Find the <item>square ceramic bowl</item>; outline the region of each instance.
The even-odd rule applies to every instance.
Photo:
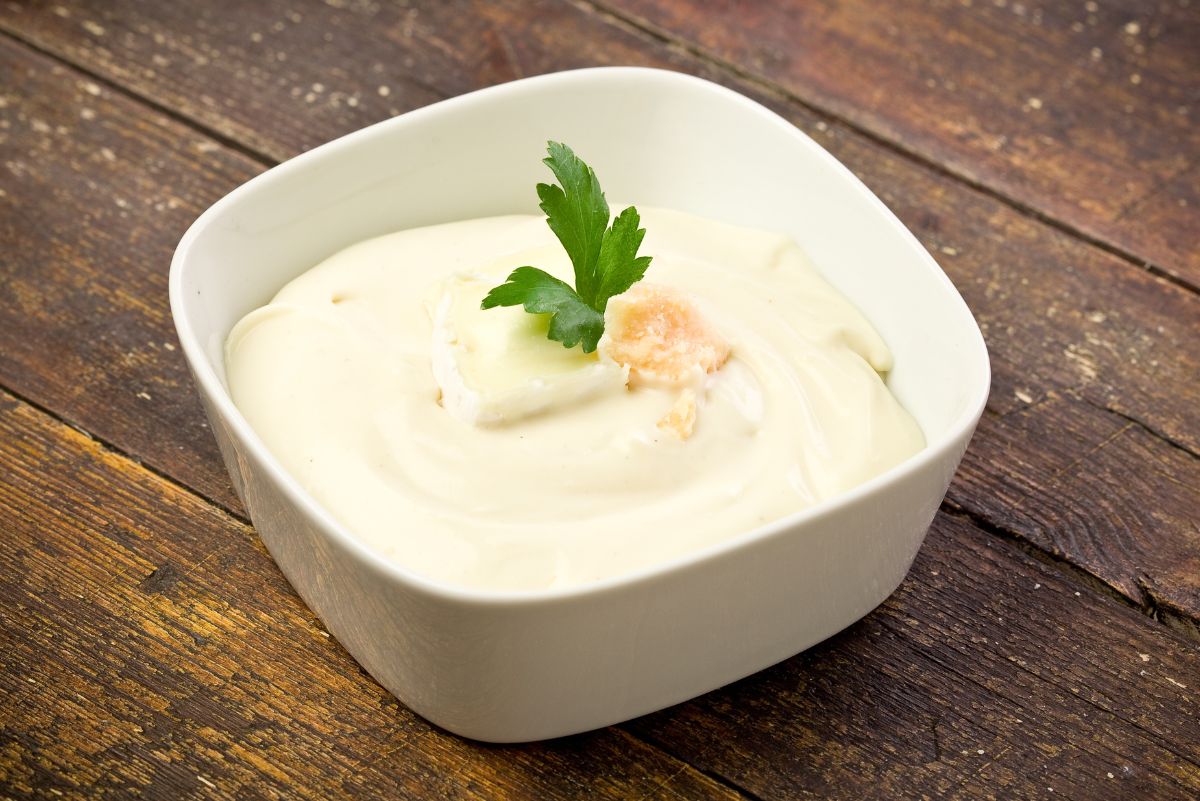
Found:
[[[985,406],[990,367],[980,331],[956,289],[916,239],[858,179],[813,141],[765,107],[713,83],[667,71],[605,67],[530,78],[438,103],[340,138],[264,173],[222,199],[198,219],[177,247],[170,274],[171,308],[184,350],[230,475],[265,545],[295,589],[351,654],[386,688],[429,721],[469,738],[500,742],[537,740],[597,728],[674,704],[758,671],[827,638],[865,615],[894,591],[908,570]],[[279,464],[236,409],[225,386],[222,346],[233,324],[298,275],[348,244],[396,230],[489,215],[537,212],[534,188],[546,139],[569,142],[601,174],[608,196],[792,234],[827,278],[865,312],[895,353],[888,386],[922,426],[928,447],[898,467],[831,501],[673,562],[603,583],[557,592],[494,594],[438,585],[376,555],[320,507]]]

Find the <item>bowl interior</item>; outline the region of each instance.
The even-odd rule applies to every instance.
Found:
[[[782,231],[796,238],[825,276],[865,312],[892,349],[896,360],[888,385],[921,425],[932,448],[973,424],[988,389],[988,365],[981,334],[960,296],[921,245],[849,171],[793,126],[754,102],[708,82],[674,73],[634,68],[606,68],[563,73],[515,82],[450,100],[359,131],[288,162],[251,181],[214,206],[189,231],[177,253],[172,279],[173,309],[199,381],[224,384],[222,345],[234,322],[270,299],[285,283],[334,252],[362,239],[410,227],[496,214],[537,212],[534,184],[547,178],[541,163],[547,138],[567,142],[597,170],[610,200],[673,208],[737,224]]]

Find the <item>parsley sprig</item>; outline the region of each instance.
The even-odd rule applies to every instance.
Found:
[[[635,207],[625,208],[609,226],[610,211],[595,173],[564,144],[550,141],[547,147],[549,155],[544,161],[561,185],[538,183],[537,192],[548,224],[570,257],[575,277],[575,288],[542,270],[531,266],[517,267],[503,283],[493,288],[482,301],[481,308],[523,305],[526,312],[550,314],[548,338],[569,348],[581,343],[585,354],[594,351],[604,329],[604,312],[609,299],[624,292],[643,277],[652,257],[636,255],[646,231],[640,228],[640,217]]]

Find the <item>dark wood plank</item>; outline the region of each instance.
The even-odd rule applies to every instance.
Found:
[[[73,797],[244,798],[418,797],[563,799],[574,798],[737,799],[738,794],[617,729],[526,747],[485,747],[442,733],[411,714],[364,674],[303,605],[245,525],[8,395],[0,395],[0,515],[5,521],[5,547],[0,550],[0,753],[0,796],[45,797],[61,792]]]
[[[1200,460],[1180,448],[1162,447],[1162,442],[1137,423],[1054,391],[1005,413],[986,415],[950,490],[949,500],[1007,531],[1018,531],[1041,550],[1077,565],[1164,622],[1199,640],[1195,613],[1200,607]]]
[[[179,351],[168,308],[167,275],[173,247],[196,216],[219,197],[260,170],[259,166],[185,127],[148,114],[76,72],[59,67],[10,41],[0,41],[0,73],[15,80],[5,86],[0,115],[0,242],[0,382],[63,416],[66,420],[186,481],[207,495],[233,508],[239,508]]]
[[[283,160],[338,135],[387,117],[484,86],[554,69],[538,51],[538,38],[562,36],[543,18],[548,8],[515,3],[395,4],[299,2],[248,4],[225,0],[185,8],[126,0],[97,5],[80,0],[66,0],[51,6],[17,0],[0,7],[0,27],[95,71],[275,160]],[[607,41],[575,41],[571,66],[583,66],[604,60]]]
[[[1108,450],[1106,458],[1122,455],[1120,469],[1135,472],[1173,464],[1185,489],[1165,497],[1173,506],[1157,518],[1117,517],[1092,502],[1113,483],[1086,469],[1070,484],[1058,484],[1060,505],[1034,502],[1039,491],[1016,473],[1038,454],[1014,454],[1007,434],[985,424],[976,442],[975,476],[952,496],[963,507],[1086,569],[1137,603],[1156,602],[1200,617],[1190,560],[1195,551],[1195,510],[1194,454],[1200,451],[1200,404],[1195,403],[1195,377],[1200,371],[1200,301],[1189,293],[997,202],[774,97],[762,98],[821,141],[878,192],[935,253],[963,293],[985,330],[993,360],[994,388],[988,414],[1006,415],[1053,392],[1065,400],[1041,412],[1061,416],[1042,423],[1043,430],[1072,429],[1077,420],[1097,421],[1096,408],[1137,420],[1162,438],[1134,451]],[[165,315],[165,270],[175,239],[203,204],[257,168],[189,131],[73,74],[54,75],[46,61],[9,46],[12,70],[36,67],[0,114],[10,121],[4,152],[26,167],[12,179],[6,203],[14,210],[7,234],[17,242],[5,264],[5,279],[30,297],[58,298],[51,314],[9,316],[0,329],[0,381],[71,421],[236,509],[177,354],[145,343],[172,341]],[[492,26],[523,34],[521,56],[538,71],[575,65],[581,58],[673,66],[703,71],[703,67],[569,6],[548,3],[535,14],[536,29],[513,6],[491,6],[471,23],[422,11],[422,32],[391,52],[424,54],[429,41],[485,41]],[[233,46],[160,25],[184,23],[162,11],[166,19],[137,22],[147,33],[117,36],[106,55],[78,44],[61,48],[91,59],[89,67],[124,75],[110,65],[121,41],[181,41],[224,54],[219,68],[197,68],[231,100],[230,118],[276,139],[298,134],[275,118],[295,115],[308,137],[329,138],[364,122],[363,104],[305,116],[306,103],[260,79]],[[305,23],[359,37],[358,68],[347,72],[365,98],[372,64],[386,56],[370,33],[374,16],[316,6],[304,10]],[[1136,561],[1146,550],[1113,548],[1097,559],[1094,543],[1117,541],[1144,525],[1144,540],[1155,543],[1152,565]],[[455,87],[508,78],[504,69],[473,64],[443,78]],[[153,205],[116,207],[110,185],[125,193],[177,199],[178,209],[166,216]],[[283,64],[304,60],[303,39],[291,40],[293,25],[274,35],[275,52],[293,52]],[[170,66],[134,82],[139,91],[159,90],[163,74],[193,71]],[[1037,509],[1037,517],[1012,513],[995,501],[994,479],[1014,506]],[[81,122],[72,104],[82,103],[108,125]],[[81,162],[88,164],[93,184],[67,179]],[[117,279],[129,283],[124,293],[97,291]],[[94,219],[97,231],[77,229],[80,217]],[[60,176],[71,190],[44,191]],[[137,255],[126,247],[125,230],[139,243]],[[1097,422],[1087,441],[1101,437],[1107,423]],[[1042,444],[1024,437],[1022,447],[1035,452]],[[578,53],[572,43],[587,41],[593,50]],[[46,265],[46,252],[70,257]],[[107,148],[121,159],[96,158]]]
[[[811,103],[922,156],[1154,264],[1196,286],[1200,285],[1200,192],[1200,128],[1195,121],[1200,109],[1200,8],[1188,0],[1113,0],[1042,4],[1005,0],[786,3],[711,3],[698,0],[598,0],[601,5],[723,61],[732,62]]]
[[[246,797],[410,794],[451,798],[508,797],[720,798],[733,793],[616,729],[536,746],[503,748],[475,745],[436,731],[409,713],[361,673],[289,589],[245,525],[9,396],[0,396],[0,510],[10,522],[0,557],[2,633],[0,684],[8,700],[0,709],[0,787],[14,796],[49,790],[163,797]],[[628,728],[768,799],[803,796],[916,798],[940,793],[1037,795],[1045,782],[1070,796],[1093,794],[1112,780],[1113,793],[1142,797],[1183,797],[1200,789],[1191,707],[1200,672],[1195,649],[1131,610],[1083,589],[959,520],[942,516],[905,587],[877,613],[818,649],[725,690],[634,723]]]
[[[707,771],[715,771],[761,798],[1193,798],[1200,789],[1200,733],[1193,713],[1200,674],[1200,652],[1161,629],[1146,629],[1142,615],[1120,604],[1080,589],[1054,569],[1019,554],[1008,543],[985,536],[964,520],[940,514],[907,580],[893,597],[860,623],[818,647],[769,670],[689,703],[636,721],[629,728]]]

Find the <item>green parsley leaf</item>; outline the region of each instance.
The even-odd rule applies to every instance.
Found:
[[[594,351],[603,332],[604,322],[603,315],[584,302],[572,287],[542,270],[527,265],[514,270],[504,283],[492,289],[480,305],[484,309],[500,306],[522,305],[527,313],[550,313],[548,337],[570,348],[582,342],[585,353]]]
[[[604,328],[603,314],[610,298],[623,292],[643,277],[651,261],[649,256],[636,256],[646,231],[640,228],[640,217],[635,207],[626,208],[609,227],[610,211],[594,171],[563,144],[548,141],[549,157],[543,160],[561,184],[537,184],[537,193],[548,224],[570,257],[575,279],[574,288],[543,271],[529,266],[519,267],[511,273],[505,283],[493,288],[483,300],[481,308],[522,305],[528,313],[551,313],[548,337],[570,348],[581,342],[585,353],[594,351]]]
[[[645,235],[645,230],[640,228],[640,217],[635,207],[631,206],[622,211],[604,234],[596,270],[598,285],[593,306],[603,313],[609,298],[623,293],[643,277],[651,261],[649,256],[636,257],[636,253]]]
[[[541,208],[547,216],[547,223],[569,255],[574,269],[576,289],[584,301],[592,305],[595,291],[597,264],[610,214],[608,205],[594,172],[565,145],[548,141],[549,158],[543,160],[563,186],[539,183],[536,188]]]

